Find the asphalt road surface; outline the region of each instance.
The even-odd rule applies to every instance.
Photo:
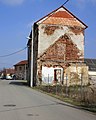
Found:
[[[20,81],[14,80],[15,81],[4,80],[0,80],[0,120],[96,120],[96,115],[93,115],[92,113],[79,109],[73,107],[68,104],[65,103],[58,100],[54,98],[44,94],[31,89],[31,88],[25,86],[20,83]]]

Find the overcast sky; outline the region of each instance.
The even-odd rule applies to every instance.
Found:
[[[61,6],[66,0],[0,0],[0,56],[12,53],[24,48],[25,47],[27,43],[27,39],[26,39],[29,34],[31,30],[31,27],[33,23],[47,14]],[[85,32],[85,57],[88,58],[96,58],[96,0],[69,0],[69,2],[64,6],[70,11],[88,26],[88,27]],[[26,50],[8,57],[0,57],[0,68],[6,67],[8,68],[20,61],[26,59],[27,59],[27,52]]]

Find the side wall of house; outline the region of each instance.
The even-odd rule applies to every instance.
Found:
[[[33,86],[37,85],[36,84],[37,76],[37,63],[38,49],[38,25],[34,24],[33,29]],[[31,69],[32,69],[32,68],[31,67]]]
[[[30,41],[28,45],[28,67],[27,78],[27,82],[30,87],[31,77],[31,56],[32,58],[31,54],[31,50],[32,44],[31,46],[32,42],[31,44],[32,40],[30,38]]]

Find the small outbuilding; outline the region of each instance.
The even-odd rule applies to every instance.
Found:
[[[96,85],[96,59],[89,58],[85,58],[84,61],[88,67],[88,73],[91,85],[92,84],[94,84],[95,83]]]

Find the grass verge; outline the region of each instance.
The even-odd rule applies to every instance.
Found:
[[[89,111],[95,114],[96,116],[96,105],[90,105],[83,102],[76,101],[75,99],[71,98],[70,98],[67,96],[60,96],[59,94],[55,94],[50,92],[45,92],[47,91],[43,90],[39,87],[34,87],[33,89],[37,90],[38,91],[46,94],[58,99],[64,102],[68,103],[77,107],[81,109]]]

